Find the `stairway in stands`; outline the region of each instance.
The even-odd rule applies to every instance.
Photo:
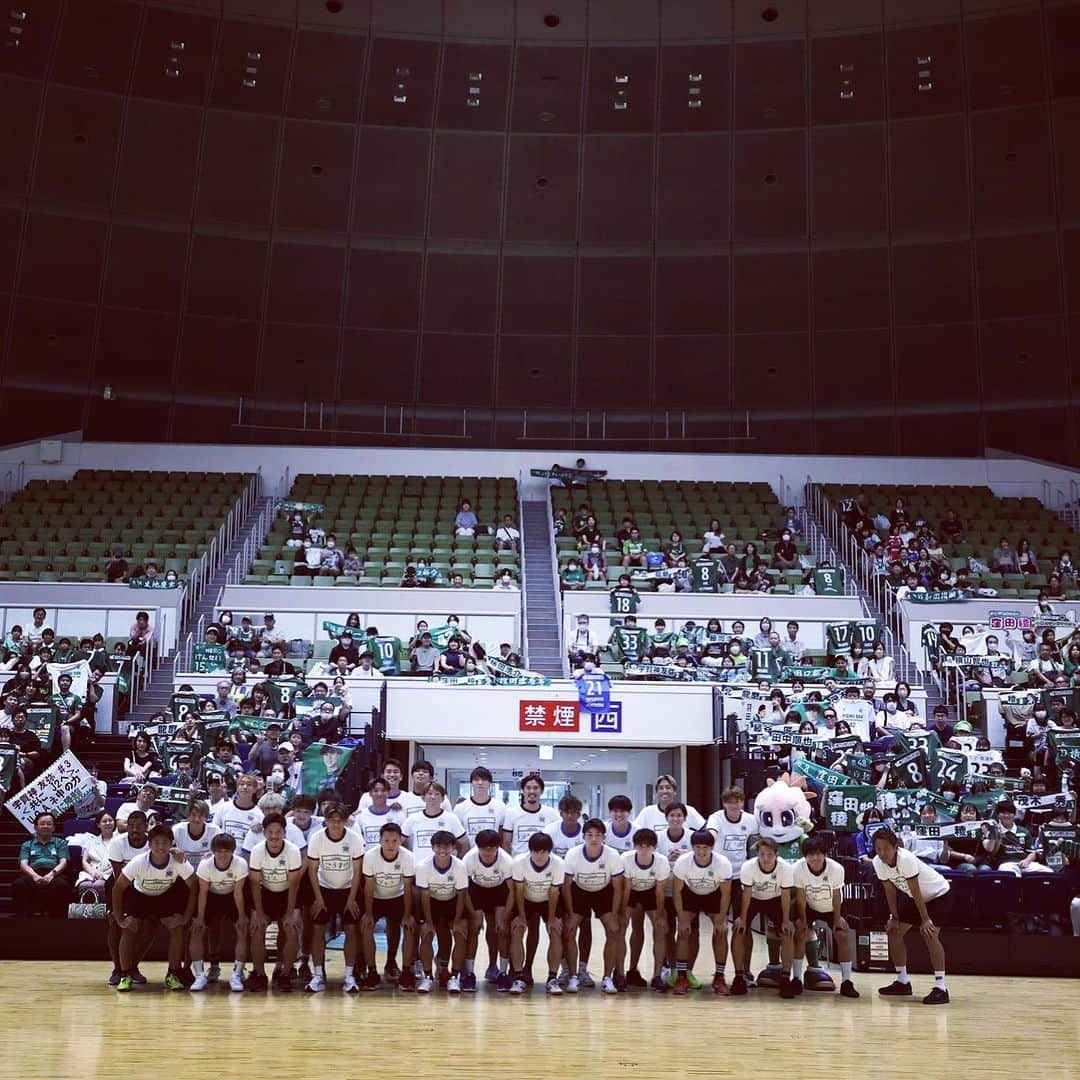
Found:
[[[227,573],[269,499],[259,499],[242,524],[232,545],[228,548],[188,619],[178,632],[178,640],[182,645],[187,635],[199,625],[201,616],[204,625],[212,619],[214,605]],[[174,650],[162,658],[133,710],[121,720],[121,724],[146,723],[155,712],[168,710],[172,692],[173,668],[176,654]],[[17,872],[18,848],[29,835],[11,814],[0,811],[0,913],[10,912],[10,886]],[[129,744],[127,736],[96,734],[91,744],[78,748],[77,755],[86,766],[96,765],[101,778],[111,781],[121,777],[124,756]],[[78,875],[72,871],[72,881]]]
[[[525,661],[530,670],[554,678],[565,676],[559,629],[561,605],[555,572],[554,549],[549,502],[545,500],[522,500],[521,529],[526,608]]]

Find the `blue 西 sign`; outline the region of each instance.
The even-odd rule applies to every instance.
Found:
[[[622,702],[610,702],[607,711],[591,713],[590,731],[594,733],[622,734]]]

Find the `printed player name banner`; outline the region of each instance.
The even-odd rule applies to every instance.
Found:
[[[862,816],[876,805],[877,788],[872,785],[856,784],[848,784],[838,788],[825,787],[822,803],[823,819],[829,828],[839,832],[856,832],[860,827]]]
[[[193,647],[193,672],[203,674],[211,674],[227,671],[228,659],[225,647],[221,645],[198,644]]]
[[[909,602],[917,604],[940,604],[966,601],[972,598],[971,591],[966,589],[947,589],[949,590],[915,591],[909,592],[906,598]]]
[[[28,831],[32,833],[34,817],[41,812],[49,812],[58,815],[74,807],[96,791],[95,781],[72,752],[68,750],[35,779],[6,801],[4,805]]]
[[[167,579],[163,577],[151,578],[144,576],[130,579],[128,584],[131,589],[177,589],[183,586],[183,582],[178,579]]]

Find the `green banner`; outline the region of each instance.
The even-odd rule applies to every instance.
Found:
[[[165,740],[157,747],[159,756],[166,773],[172,773],[177,771],[177,759],[183,754],[191,755],[193,768],[197,772],[202,754],[202,748],[198,742],[174,742]]]
[[[781,677],[783,681],[798,680],[805,682],[823,682],[827,678],[835,678],[836,674],[835,668],[809,665],[787,665],[782,670]]]
[[[284,709],[292,704],[293,698],[297,696],[307,696],[310,692],[302,677],[288,675],[270,678],[264,682],[273,709],[280,714]]]
[[[837,788],[825,787],[822,800],[822,819],[829,829],[839,832],[856,832],[861,826],[862,816],[876,805],[878,792],[875,786],[862,784],[848,784]]]
[[[809,780],[824,788],[843,788],[852,784],[852,779],[844,774],[812,762],[806,759],[800,759],[795,763],[793,771],[804,776]]]
[[[823,596],[838,596],[843,594],[843,573],[841,569],[835,568],[816,568],[812,575],[813,588],[816,595]]]
[[[282,500],[278,505],[277,509],[285,511],[299,511],[305,513],[313,513],[320,514],[325,511],[325,505],[321,503],[310,502],[306,502],[295,500]]]
[[[240,770],[234,766],[222,763],[210,757],[203,757],[200,769],[200,780],[202,787],[208,788],[208,783],[211,776],[221,776],[225,785],[230,790],[234,790],[237,778],[240,774]]]
[[[155,805],[162,805],[167,809],[169,817],[175,822],[186,818],[187,806],[193,794],[188,788],[167,786],[159,788],[159,794],[155,801]],[[205,792],[200,792],[198,797],[202,797]]]
[[[852,781],[863,784],[873,784],[877,779],[877,774],[874,769],[871,755],[863,753],[848,755],[845,760],[845,768]]]
[[[193,645],[193,672],[201,674],[212,674],[226,672],[228,667],[228,658],[226,648],[222,645],[203,644]]]
[[[447,624],[429,628],[433,645],[442,650],[448,648],[449,642],[453,637],[459,634],[460,627]]]
[[[329,637],[337,639],[344,633],[349,633],[356,639],[363,639],[363,630],[359,628],[351,627],[328,620],[324,620],[321,625],[322,630],[327,632]],[[355,643],[359,644],[359,640]]]
[[[962,752],[943,749],[939,749],[934,756],[930,768],[932,789],[939,792],[943,783],[952,783],[962,788],[967,775],[967,756]]]
[[[229,721],[225,714],[220,712],[202,714],[205,718],[200,737],[204,755],[211,755],[219,739],[228,734]]]
[[[895,787],[912,789],[925,788],[929,780],[929,770],[926,756],[922,749],[916,748],[907,751],[892,758],[889,763],[889,775]]]
[[[459,686],[492,686],[496,682],[491,675],[477,673],[472,675],[442,676],[429,676],[426,681],[432,684],[441,684]]]
[[[299,694],[293,697],[292,703],[297,719],[307,716],[324,703],[328,702],[334,706],[335,711],[340,710],[343,703],[339,697],[329,696],[322,698],[316,698],[312,692],[304,695]]]
[[[230,735],[239,732],[251,737],[245,741],[252,741],[260,735],[265,735],[269,726],[276,723],[284,731],[291,728],[291,723],[287,721],[260,718],[251,716],[237,715],[228,724],[228,731]]]
[[[696,681],[693,669],[673,665],[642,662],[629,662],[624,665],[624,676],[629,677],[656,678],[668,681]]]
[[[351,747],[337,746],[320,741],[309,745],[304,751],[303,757],[302,778],[304,793],[313,796],[321,789],[335,786],[339,783],[353,752]]]
[[[899,825],[919,825],[921,807],[928,803],[933,806],[938,816],[954,821],[958,818],[960,806],[959,802],[943,798],[924,788],[916,789],[888,789],[879,793],[882,810]]]
[[[1040,841],[1047,865],[1056,870],[1064,869],[1066,859],[1076,859],[1076,847],[1080,840],[1080,826],[1069,823],[1057,824],[1051,822],[1044,825],[1040,831]]]
[[[910,591],[905,599],[916,604],[940,604],[967,601],[972,598],[971,590],[961,589],[947,589],[949,590],[915,591]]]
[[[129,579],[129,588],[136,589],[176,589],[182,587],[183,583],[179,578],[175,579],[167,579],[164,577],[150,578],[145,576]]]
[[[174,693],[170,700],[170,709],[174,721],[179,724],[189,712],[199,713],[200,698],[198,694],[191,692]]]
[[[34,704],[26,706],[27,720],[27,730],[31,731],[36,734],[43,748],[47,751],[51,749],[56,735],[58,719],[56,707],[50,704]]]
[[[1080,762],[1080,733],[1075,733],[1064,731],[1055,731],[1051,730],[1048,737],[1048,743],[1055,755],[1055,761],[1059,768],[1064,766],[1068,763]]]

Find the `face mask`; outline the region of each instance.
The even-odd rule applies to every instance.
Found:
[[[784,542],[789,542],[791,539],[791,535],[788,533],[784,533],[782,538]]]
[[[336,546],[336,542],[334,540],[330,540],[327,544],[328,548],[332,549]]]
[[[892,713],[896,712],[897,708],[897,702],[887,702],[886,705],[886,711]]]

